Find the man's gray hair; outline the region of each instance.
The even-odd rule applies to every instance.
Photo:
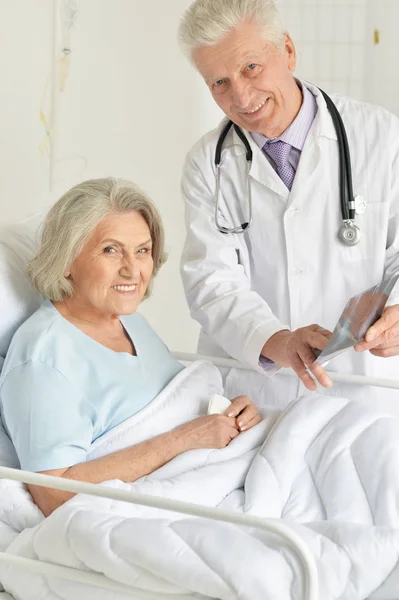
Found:
[[[131,182],[112,178],[104,178],[85,181],[69,190],[53,205],[44,221],[39,249],[26,268],[33,285],[42,295],[54,301],[59,301],[74,294],[73,283],[64,275],[80,253],[96,227],[107,215],[117,212],[137,212],[143,217],[149,228],[152,241],[152,254],[154,265],[152,277],[144,297],[150,296],[152,280],[166,259],[164,248],[164,232],[160,214],[148,196]]]
[[[220,41],[229,33],[235,29],[242,22],[249,21],[259,25],[261,33],[266,40],[272,42],[278,49],[282,50],[284,46],[284,39],[285,30],[282,24],[281,17],[274,0],[195,0],[184,14],[179,27],[179,41],[184,51],[191,60],[193,50],[198,47],[214,45]]]

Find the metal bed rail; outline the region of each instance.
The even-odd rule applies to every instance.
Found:
[[[40,474],[0,466],[0,479],[8,479],[34,485],[52,488],[60,490],[118,500],[140,505],[153,507],[218,521],[258,528],[277,535],[284,539],[298,560],[302,574],[302,595],[304,600],[319,600],[319,591],[317,565],[313,555],[302,538],[286,524],[280,520],[266,519],[260,517],[174,500],[160,498],[153,496],[140,494],[126,490],[118,490],[99,484],[94,484]],[[76,569],[42,561],[23,558],[0,551],[0,563],[5,563],[49,576],[70,580],[133,596],[138,593],[141,597],[156,600],[171,600],[172,596],[146,591],[114,581],[100,574]],[[193,595],[179,595],[175,597],[181,600],[193,600]]]
[[[326,372],[330,377],[334,381],[345,383],[395,389],[399,389],[399,380],[394,379],[371,377],[363,375],[349,374],[326,370]],[[235,359],[215,356],[208,356],[190,353],[172,352],[173,356],[178,360],[184,362],[192,362],[196,360],[202,360],[211,362],[217,366],[234,368],[244,370],[255,371],[252,367],[239,362]],[[290,368],[282,368],[276,375],[282,375],[291,376],[297,378],[297,374]]]

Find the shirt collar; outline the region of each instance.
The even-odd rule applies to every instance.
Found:
[[[300,151],[303,149],[307,135],[313,122],[317,112],[317,103],[315,98],[311,91],[304,85],[300,81],[296,80],[302,91],[303,99],[300,110],[293,122],[289,126],[278,138],[271,138],[275,141],[280,140],[285,142]],[[258,146],[262,149],[265,143],[272,140],[260,134],[251,132],[251,135]]]

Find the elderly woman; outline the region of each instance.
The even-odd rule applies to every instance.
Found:
[[[22,469],[94,483],[115,479],[131,482],[153,471],[185,451],[198,448],[223,448],[241,432],[259,422],[260,418],[254,405],[244,396],[234,399],[228,415],[213,415],[200,417],[167,433],[96,460],[86,461],[86,456],[92,442],[148,405],[182,368],[142,316],[136,312],[141,300],[149,295],[152,280],[165,260],[163,227],[158,212],[146,195],[131,183],[108,178],[87,181],[71,189],[51,209],[45,221],[40,248],[27,269],[33,284],[48,300],[17,330],[9,349],[0,380],[1,419],[17,451]],[[73,495],[68,493],[29,485],[33,499],[46,516]]]

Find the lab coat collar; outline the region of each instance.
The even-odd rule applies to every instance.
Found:
[[[284,199],[287,200],[289,196],[289,191],[286,187],[248,131],[244,130],[245,135],[253,152],[253,159],[250,171],[250,176],[269,188]],[[318,110],[313,124],[308,134],[308,139],[310,135],[315,140],[321,137],[325,137],[337,141],[337,137],[334,125],[323,96],[319,89],[311,83],[306,82],[302,82],[314,95],[316,99]],[[237,156],[241,155],[245,157],[245,150],[242,143],[233,128],[233,150]],[[305,143],[304,152],[309,144]]]
[[[253,157],[251,167],[249,172],[250,176],[258,181],[286,200],[288,199],[289,191],[283,182],[267,159],[262,150],[256,143],[248,131],[244,130],[243,131],[253,152]],[[242,156],[245,160],[245,149],[239,137],[233,128],[233,149],[236,156]]]
[[[315,118],[313,132],[312,128],[308,135],[312,133],[317,137],[325,137],[337,141],[337,136],[332,118],[327,107],[325,100],[320,90],[312,84],[308,82],[302,82],[311,92],[315,96],[318,108]]]

